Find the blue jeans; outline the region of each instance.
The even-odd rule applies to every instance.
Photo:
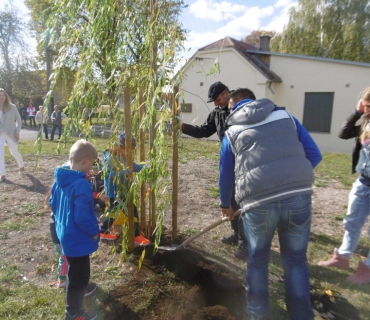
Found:
[[[275,202],[255,208],[243,213],[243,222],[249,248],[249,256],[247,266],[247,312],[252,319],[259,317],[262,319],[267,313],[269,308],[268,297],[268,267],[271,244],[276,228],[278,233],[281,251],[281,255],[285,278],[286,302],[289,319],[300,320],[312,320],[314,316],[310,299],[309,276],[306,254],[308,244],[311,222],[311,195],[296,196]]]
[[[361,236],[361,232],[362,228],[366,222],[368,216],[370,212],[370,187],[364,185],[357,179],[353,184],[351,191],[349,195],[349,200],[347,213],[344,222],[345,233],[342,242],[341,246],[338,251],[340,255],[346,257],[350,257],[352,253],[356,248],[358,244],[359,240]],[[370,251],[367,259],[363,262],[370,268]],[[370,227],[368,233],[370,238]]]
[[[54,135],[57,128],[58,128],[59,138],[61,137],[62,131],[62,124],[53,124],[51,132],[51,140],[55,139],[54,138]]]

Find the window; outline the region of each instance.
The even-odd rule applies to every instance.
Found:
[[[181,104],[181,111],[184,113],[191,113],[192,111],[192,104],[190,103],[185,103]]]
[[[308,131],[315,132],[323,132],[330,133],[333,106],[334,96],[334,92],[313,92],[309,93],[305,93],[304,113],[303,120],[303,124]]]

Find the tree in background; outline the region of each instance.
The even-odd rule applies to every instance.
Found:
[[[251,34],[250,34],[241,40],[242,41],[246,43],[250,44],[257,47],[260,47],[260,36],[269,35],[273,40],[277,33],[276,31],[270,31],[258,30],[254,30],[256,31],[252,31]]]
[[[290,12],[289,21],[287,26],[274,44],[273,50],[279,52],[316,56],[355,61],[370,62],[370,8],[368,0],[299,0],[298,7],[293,7]]]
[[[1,59],[0,70],[0,86],[3,87],[8,92],[12,99],[16,98],[22,100],[31,97],[33,91],[37,85],[42,80],[37,73],[32,72],[35,68],[34,62],[25,39],[28,34],[28,29],[23,18],[16,7],[11,4],[10,5],[6,5],[2,11],[0,11],[0,55]]]

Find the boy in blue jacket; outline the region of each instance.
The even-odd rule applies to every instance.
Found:
[[[103,152],[104,174],[104,188],[105,194],[109,199],[110,206],[108,210],[112,211],[118,204],[119,200],[124,201],[128,190],[128,185],[127,176],[132,172],[140,172],[145,166],[133,162],[131,169],[126,166],[126,144],[125,146],[126,139],[125,132],[120,134],[120,135],[118,140],[112,145],[111,149]],[[136,206],[134,206],[135,228],[135,237],[134,241],[136,246],[145,246],[150,244],[150,241],[143,236],[140,232],[139,225],[139,219]],[[106,217],[103,222],[100,235],[101,239],[110,240],[115,240],[116,236],[108,232],[109,227],[113,224],[114,218]],[[136,140],[132,136],[132,150],[134,150],[136,146]]]
[[[90,260],[89,255],[98,249],[99,237],[99,228],[98,221],[95,214],[92,188],[90,182],[86,179],[86,175],[91,169],[98,155],[94,146],[85,140],[81,139],[76,142],[71,148],[69,153],[70,167],[66,166],[58,167],[54,172],[55,181],[53,185],[49,202],[54,215],[57,235],[60,241],[63,252],[67,259],[69,265],[68,272],[69,283],[66,292],[66,306],[65,319],[91,320],[96,319],[96,315],[90,316],[82,309],[84,294],[89,283],[90,273]]]

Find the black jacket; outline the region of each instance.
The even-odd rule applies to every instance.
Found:
[[[339,138],[347,140],[352,138],[356,138],[355,143],[352,154],[352,173],[356,173],[356,167],[359,160],[360,151],[362,146],[359,138],[361,131],[361,125],[356,125],[356,122],[361,118],[362,114],[356,111],[354,112],[356,113],[351,114],[345,121],[342,125],[339,134]]]
[[[225,121],[229,114],[229,111],[227,107],[221,109],[217,106],[208,116],[204,123],[200,126],[195,126],[188,124],[182,124],[182,131],[183,133],[195,138],[206,138],[212,135],[217,132],[217,134],[221,142],[225,132]]]

